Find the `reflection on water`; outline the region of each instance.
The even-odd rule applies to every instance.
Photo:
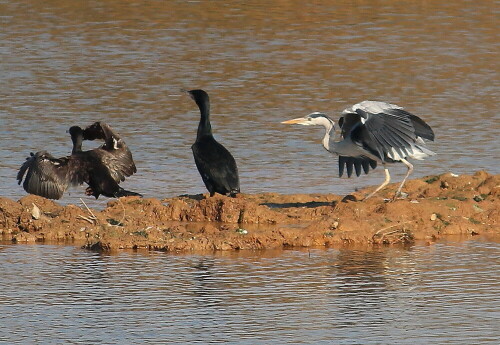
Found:
[[[388,248],[293,251],[235,252],[202,255],[172,255],[161,253],[142,254],[129,252],[112,255],[93,253],[70,247],[43,245],[0,245],[0,269],[2,273],[2,286],[0,290],[1,340],[10,344],[38,343],[109,344],[160,343],[180,344],[197,343],[267,344],[271,342],[302,344],[496,344],[500,334],[498,330],[498,271],[500,267],[498,243],[469,241],[464,243],[445,243],[427,247],[417,246],[407,249]]]
[[[194,140],[199,113],[193,102],[180,92],[179,88],[205,88],[212,97],[213,125],[216,137],[232,151],[239,165],[243,192],[300,192],[347,193],[358,187],[377,184],[383,179],[382,171],[351,180],[337,178],[336,158],[329,156],[320,145],[322,129],[285,126],[280,121],[319,110],[336,117],[347,106],[365,99],[384,100],[403,105],[430,123],[436,131],[436,142],[429,147],[439,155],[416,165],[416,176],[445,172],[468,173],[481,168],[500,173],[495,160],[500,155],[498,137],[499,122],[495,111],[498,103],[497,23],[491,1],[412,2],[404,1],[337,1],[326,4],[282,0],[264,3],[260,1],[90,1],[78,2],[63,0],[39,1],[0,1],[2,28],[0,32],[0,92],[1,98],[0,195],[15,198],[25,194],[15,183],[16,171],[28,153],[44,148],[57,156],[69,154],[71,147],[66,131],[72,125],[87,125],[96,120],[106,120],[124,137],[133,151],[139,172],[125,183],[127,189],[139,191],[149,198],[201,193],[205,190],[194,164],[190,149]],[[64,202],[75,202],[84,194],[79,190],[66,197]],[[401,178],[405,168],[399,167],[394,177]]]

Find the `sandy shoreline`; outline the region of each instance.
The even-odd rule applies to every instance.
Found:
[[[372,188],[362,190],[346,198],[332,194],[306,194],[284,195],[270,193],[249,195],[244,193],[236,198],[217,196],[208,199],[205,195],[183,196],[161,200],[132,197],[110,200],[103,211],[91,210],[74,205],[62,206],[55,202],[37,196],[29,195],[17,201],[0,197],[0,234],[3,240],[18,242],[68,242],[96,250],[141,249],[172,251],[197,251],[331,246],[341,244],[375,244],[412,243],[416,241],[434,242],[448,235],[460,235],[468,237],[477,235],[500,236],[499,218],[500,175],[492,175],[480,170],[473,175],[456,176],[449,173],[408,181],[405,187],[407,198],[389,202],[383,201],[394,193],[398,184],[392,184],[380,195],[363,202],[357,201]]]

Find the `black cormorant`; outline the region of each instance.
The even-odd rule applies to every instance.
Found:
[[[240,192],[240,186],[237,166],[235,160],[229,151],[222,145],[215,140],[213,136],[209,117],[210,115],[210,104],[208,94],[202,90],[192,90],[187,92],[198,106],[200,110],[201,116],[198,128],[196,140],[192,147],[195,162],[203,181],[211,196],[217,193],[233,197]]]

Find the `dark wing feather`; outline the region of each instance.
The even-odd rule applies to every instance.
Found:
[[[240,191],[239,179],[237,166],[234,158],[228,150],[211,136],[207,136],[199,139],[192,146],[193,155],[198,169],[206,186],[210,193],[216,192],[222,194],[226,194]]]
[[[103,122],[96,122],[84,129],[84,140],[92,140],[99,139],[104,140],[104,144],[99,148],[93,150],[100,156],[103,163],[110,170],[110,174],[116,182],[124,181],[126,177],[133,175],[137,170],[133,159],[132,154],[123,140],[109,125]]]
[[[356,172],[356,176],[360,176],[363,169],[365,174],[368,174],[371,166],[373,170],[377,166],[377,162],[367,157],[357,157],[339,156],[339,177],[342,177],[345,168],[347,171],[347,177],[351,177],[354,170]]]
[[[389,149],[392,147],[399,147],[401,148],[408,147],[416,140],[415,130],[409,117],[405,113],[400,113],[398,109],[391,109],[384,113],[370,114],[358,108],[357,112],[366,119],[365,125],[369,132],[384,148]]]
[[[339,162],[338,160],[339,170],[339,177],[341,177],[343,176],[346,160],[347,157],[343,156],[339,156]]]
[[[108,151],[113,151],[121,149],[126,147],[125,143],[117,133],[107,124],[101,121],[98,121],[87,127],[84,131],[84,140],[95,140],[97,139],[104,140],[104,144],[102,148]]]
[[[384,161],[386,156],[393,148],[402,156],[404,155],[402,150],[410,149],[416,140],[416,134],[409,113],[400,109],[384,109],[384,112],[372,113],[359,108],[354,111],[362,120],[361,124],[353,128],[350,134],[353,140],[363,146],[363,148],[375,154]],[[357,118],[354,114],[345,114],[346,118],[352,117]]]
[[[353,158],[351,157],[347,157],[346,164],[346,168],[348,177],[351,177],[353,170]]]
[[[433,141],[435,137],[432,129],[428,124],[418,117],[412,114],[409,114],[414,128],[415,128],[415,134],[420,137],[426,139]]]
[[[367,157],[357,157],[339,156],[339,176],[341,178],[346,168],[348,177],[351,177],[354,169],[358,178],[361,173],[361,168],[367,175],[370,169],[370,168],[375,169],[377,165],[377,162]],[[344,116],[339,118],[338,123],[341,129],[341,136],[345,138],[354,132],[355,136],[352,140],[360,142],[356,139],[356,134],[364,134],[369,136],[361,122],[361,116],[357,113],[344,112]],[[373,152],[374,155],[379,156],[378,150]]]
[[[361,162],[363,169],[364,173],[366,174],[368,173],[370,169],[370,165],[369,160],[362,160]]]
[[[360,123],[356,126],[354,126],[350,132],[345,135],[350,136],[351,140],[356,144],[361,146],[367,151],[379,158],[383,160],[384,156],[384,152],[380,146],[375,139],[371,136],[366,127]],[[350,115],[351,114],[346,114],[346,117]]]
[[[341,134],[343,138],[346,138],[348,134],[352,131],[354,127],[358,126],[361,123],[359,114],[353,113],[347,113],[347,114],[339,119],[338,123],[341,129]]]
[[[103,148],[99,148],[94,150],[100,157],[102,162],[109,170],[111,175],[116,182],[124,181],[126,177],[133,175],[137,170],[134,162],[131,153],[127,147],[116,150],[109,151]]]
[[[20,184],[24,177],[23,187],[28,193],[37,195],[52,199],[60,199],[65,191],[68,189],[69,185],[75,185],[82,184],[88,177],[85,169],[81,169],[77,162],[71,157],[55,158],[44,151],[40,151],[28,158],[24,164],[20,168],[17,178]]]
[[[384,110],[385,114],[394,116],[400,118],[404,118],[408,122],[408,118],[413,128],[414,135],[433,141],[434,139],[434,133],[431,127],[423,120],[417,116],[412,114],[405,110],[401,108],[388,108]]]
[[[35,154],[31,152],[29,157],[27,157],[25,162],[22,165],[19,170],[16,178],[18,182],[19,186],[20,185],[23,179],[26,172],[30,167],[33,163],[34,158]]]

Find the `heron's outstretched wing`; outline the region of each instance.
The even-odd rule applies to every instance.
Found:
[[[107,166],[113,179],[118,182],[124,181],[126,177],[133,175],[137,170],[131,153],[129,149],[121,137],[107,124],[103,122],[96,122],[84,130],[84,140],[95,140],[97,139],[104,140],[104,144],[99,148],[93,150],[99,155],[104,165]]]
[[[398,106],[383,102],[365,101],[346,109],[343,113],[345,123],[356,123],[346,135],[350,135],[353,141],[372,153],[375,154],[384,161],[388,154],[393,156],[394,151],[402,157],[406,156],[412,151],[418,137],[417,132],[424,137],[433,137],[432,129],[422,120],[406,111]],[[417,126],[418,130],[415,129],[414,122]]]
[[[361,117],[356,113],[345,113],[345,116],[339,118],[338,123],[339,126],[341,130],[341,134],[342,138],[346,138],[353,128],[361,123]]]
[[[344,172],[344,167],[347,171],[347,177],[351,177],[354,169],[357,177],[359,177],[362,169],[366,175],[370,169],[375,169],[377,165],[376,161],[366,157],[357,157],[339,156],[339,177],[343,177],[342,176]]]
[[[408,113],[411,121],[415,130],[415,134],[419,137],[432,141],[434,141],[435,136],[433,131],[431,127],[421,119],[418,117],[410,113]]]
[[[79,159],[71,157],[55,158],[45,151],[40,151],[27,158],[21,167],[17,175],[18,184],[21,184],[24,176],[23,188],[29,193],[52,199],[60,199],[70,185],[78,185],[88,181],[88,174],[87,170]]]

